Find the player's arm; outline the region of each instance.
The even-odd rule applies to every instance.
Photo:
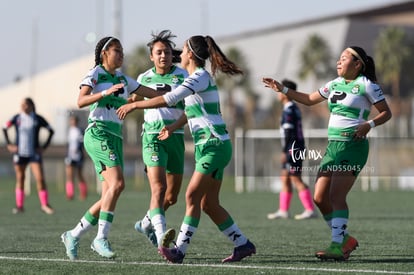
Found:
[[[265,87],[271,88],[273,90],[277,92],[281,92],[285,94],[290,98],[298,102],[308,106],[314,105],[321,102],[325,100],[325,98],[317,91],[310,93],[310,94],[297,91],[284,86],[284,85],[275,80],[271,78],[263,78],[262,81],[265,85]]]
[[[146,86],[141,85],[132,93],[143,98],[145,97],[148,98],[153,98],[162,95],[162,93],[151,88]]]
[[[3,128],[3,132],[7,147],[7,150],[11,153],[16,153],[18,151],[17,146],[16,144],[12,144],[12,142],[11,142],[8,134],[8,130],[13,124],[13,120],[9,120]]]
[[[104,97],[114,93],[118,91],[119,89],[123,89],[124,85],[124,84],[120,83],[119,84],[115,84],[111,87],[108,89],[95,93],[92,94],[92,87],[87,85],[81,85],[77,103],[79,108],[82,108],[90,105],[98,101]]]
[[[183,113],[180,118],[173,123],[165,126],[161,130],[158,136],[159,141],[160,140],[164,140],[171,136],[171,134],[178,129],[182,128],[187,122],[187,118],[185,114]]]

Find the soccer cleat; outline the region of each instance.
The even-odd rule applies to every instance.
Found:
[[[317,217],[317,215],[314,211],[310,210],[305,210],[303,213],[295,215],[294,218],[296,220],[301,220],[315,218]]]
[[[256,253],[256,249],[253,243],[252,243],[248,240],[246,244],[236,247],[234,249],[233,254],[228,257],[222,260],[222,263],[231,262],[235,262],[240,261],[244,258],[251,255]]]
[[[344,237],[342,244],[342,251],[344,255],[344,258],[347,259],[351,256],[350,255],[359,245],[358,241],[353,237],[348,234],[347,233]]]
[[[185,256],[178,248],[174,247],[175,248],[159,247],[158,249],[158,253],[164,257],[168,262],[173,263],[177,263],[181,264],[182,263]]]
[[[15,214],[20,214],[24,213],[24,208],[22,207],[16,207],[12,209],[12,213]]]
[[[50,205],[42,205],[41,208],[41,210],[45,213],[50,215],[54,213],[53,207],[52,209]]]
[[[331,259],[337,261],[342,261],[346,260],[343,252],[342,251],[342,244],[338,243],[332,242],[330,246],[326,249],[321,251],[316,252],[315,255],[318,258],[322,260],[329,260]]]
[[[176,233],[174,229],[171,228],[167,230],[166,231],[163,235],[160,241],[160,244],[162,247],[169,248],[170,243],[174,240]]]
[[[278,210],[277,212],[271,213],[268,214],[267,217],[269,220],[278,219],[288,219],[289,217],[289,215],[287,211]]]
[[[95,238],[91,245],[91,249],[99,254],[101,256],[110,259],[115,257],[115,253],[112,250],[109,241],[105,238],[99,239]]]
[[[152,224],[148,229],[144,229],[142,226],[142,221],[140,220],[138,221],[137,221],[134,227],[136,231],[137,231],[145,235],[152,244],[156,247],[158,246],[157,238],[155,232],[155,231],[152,226]],[[174,233],[175,235],[175,232]]]
[[[61,235],[61,239],[64,244],[66,249],[66,253],[70,260],[76,260],[77,258],[77,252],[79,245],[79,238],[72,237],[72,236],[68,230],[67,232],[65,232]]]

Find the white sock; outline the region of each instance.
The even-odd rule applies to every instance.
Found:
[[[233,242],[235,247],[237,247],[243,245],[247,243],[247,239],[235,223],[234,222],[231,226],[221,232],[227,236],[229,240]]]
[[[100,216],[98,223],[98,230],[96,238],[98,239],[102,239],[102,238],[106,239],[109,233],[112,223],[113,216],[113,212],[107,212],[105,213],[109,216],[112,215],[112,217],[111,221],[106,220],[101,218],[102,213],[101,211]]]
[[[345,234],[348,220],[347,218],[338,218],[338,217],[332,219],[332,242],[341,243],[343,242],[343,238]]]
[[[76,238],[80,238],[93,227],[93,225],[87,221],[83,216],[80,221],[76,226],[76,227],[71,230],[70,233],[72,237]]]
[[[150,213],[149,213],[150,211],[148,210],[145,216],[141,221],[141,226],[143,229],[147,229],[151,226],[152,222],[150,218]]]
[[[187,248],[191,241],[191,239],[195,233],[197,229],[197,227],[194,227],[183,223],[181,226],[179,234],[176,241],[176,244],[179,250],[184,254],[186,253]]]
[[[161,239],[163,236],[166,230],[166,225],[165,216],[160,214],[157,214],[151,218],[151,221],[154,228],[157,240],[159,245],[161,245]]]

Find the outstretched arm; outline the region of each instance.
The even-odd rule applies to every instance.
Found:
[[[116,113],[120,119],[125,119],[126,115],[136,109],[142,109],[155,108],[164,107],[168,106],[163,96],[158,96],[147,100],[137,101],[129,103],[126,104],[119,107],[116,111]]]
[[[121,84],[117,84],[113,85],[110,89],[104,90],[99,93],[91,94],[92,90],[92,87],[85,85],[82,86],[78,97],[78,107],[80,108],[88,106],[98,101],[104,97],[114,93],[118,91],[120,89],[124,87],[124,84],[120,83]]]
[[[319,92],[317,91],[313,92],[309,94],[296,91],[292,89],[286,87],[282,84],[275,80],[271,78],[264,78],[263,77],[262,82],[266,85],[264,86],[272,89],[277,92],[280,92],[285,94],[290,98],[298,102],[308,106],[314,105],[321,102],[325,100],[325,98],[321,96]]]
[[[138,86],[140,87],[133,92],[139,96],[148,98],[152,98],[156,97],[160,95],[162,95],[162,93],[146,86],[142,85]]]

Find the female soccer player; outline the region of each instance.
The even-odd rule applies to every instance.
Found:
[[[114,217],[114,213],[117,201],[124,187],[123,165],[122,122],[115,113],[116,109],[127,102],[129,95],[135,92],[142,96],[151,97],[156,95],[154,90],[140,85],[133,79],[116,70],[122,66],[124,57],[122,45],[118,39],[113,37],[105,37],[97,43],[95,51],[95,65],[81,82],[78,103],[79,108],[90,106],[90,113],[88,119],[88,125],[84,137],[85,148],[94,163],[96,172],[102,184],[101,198],[90,207],[75,228],[62,234],[61,238],[66,248],[66,254],[72,261],[78,258],[77,252],[80,238],[95,225],[99,224],[96,237],[90,247],[104,258],[114,258],[115,255],[108,240],[108,236]]]
[[[53,214],[54,211],[49,204],[48,193],[43,170],[42,154],[50,144],[54,131],[47,121],[40,115],[36,113],[35,105],[32,99],[28,97],[24,99],[21,105],[22,112],[13,116],[5,125],[3,129],[8,151],[13,154],[13,160],[16,177],[16,185],[15,194],[16,206],[13,210],[13,214],[24,213],[24,205],[25,195],[24,191],[25,175],[26,168],[29,163],[37,183],[37,189],[42,211],[48,214]],[[46,141],[42,146],[39,142],[39,132],[42,127],[48,130],[49,135]],[[16,142],[12,143],[9,138],[8,133],[8,129],[14,125],[16,132]]]
[[[184,105],[181,101],[173,106],[145,110],[142,139],[142,154],[143,160],[146,166],[146,170],[151,190],[151,199],[149,209],[144,218],[136,222],[135,229],[139,232],[144,233],[153,244],[158,247],[159,240],[166,233],[166,226],[165,211],[172,205],[176,203],[181,186],[183,176],[184,164],[184,130],[182,127],[178,129],[166,140],[162,140],[158,139],[158,135],[164,126],[174,123],[184,115]],[[137,81],[142,85],[150,87],[158,91],[161,95],[178,87],[188,75],[187,71],[178,67],[173,64],[175,43],[171,39],[175,37],[169,30],[164,30],[157,34],[152,34],[153,38],[147,45],[149,48],[151,61],[154,63],[154,67],[139,75]]]
[[[224,169],[231,160],[232,152],[232,147],[229,135],[221,115],[218,89],[213,78],[205,68],[207,58],[211,60],[211,68],[213,77],[218,70],[230,75],[242,74],[241,70],[223,54],[221,50],[210,36],[192,36],[185,43],[181,57],[181,66],[188,71],[189,76],[178,88],[161,96],[145,101],[136,102],[122,106],[116,111],[120,118],[124,119],[127,114],[135,109],[155,108],[167,106],[173,106],[185,98],[185,112],[190,130],[195,144],[195,158],[196,166],[186,191],[186,212],[177,238],[175,247],[169,248],[169,240],[163,238],[162,243],[163,247],[159,248],[159,253],[172,263],[182,263],[188,247],[198,227],[202,210],[208,215],[218,228],[234,245],[234,253],[222,261],[229,262],[239,261],[246,257],[256,253],[256,248],[241,231],[230,215],[221,205],[219,199],[219,194],[222,182]],[[182,122],[177,122],[163,128],[160,134],[161,139],[165,138],[176,129],[182,126]]]
[[[321,162],[315,186],[314,200],[331,230],[331,243],[329,247],[316,253],[316,257],[323,259],[345,260],[349,258],[350,254],[358,245],[357,240],[349,235],[347,228],[349,213],[346,197],[368,158],[369,146],[366,136],[371,129],[388,121],[392,115],[381,89],[377,83],[374,60],[360,47],[354,46],[345,49],[337,62],[337,78],[327,83],[317,91],[309,94],[296,91],[288,88],[272,78],[263,78],[263,83],[277,92],[283,93],[300,103],[307,105],[313,105],[327,100],[331,114],[328,127],[328,143],[326,152]],[[377,109],[378,113],[373,119],[368,120],[372,104]]]

